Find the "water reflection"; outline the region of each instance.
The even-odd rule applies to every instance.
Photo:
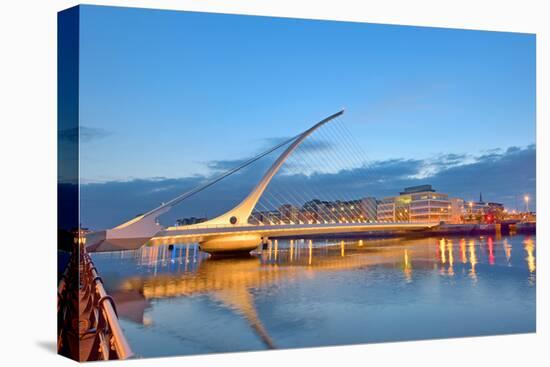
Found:
[[[403,271],[405,278],[407,282],[411,282],[412,280],[412,265],[409,259],[408,250],[409,249],[405,249],[404,252],[403,267]]]
[[[475,243],[473,239],[469,241],[468,251],[469,249],[469,258],[471,267],[469,272],[470,276],[473,280],[477,280],[476,267],[478,261],[477,260]]]
[[[463,264],[466,264],[467,260],[466,251],[466,240],[462,238],[461,240],[460,238],[460,246],[461,256],[461,260]]]
[[[487,241],[487,245],[489,253],[489,263],[490,265],[494,265],[495,264],[494,247],[493,239],[492,237],[488,237]]]
[[[449,262],[448,274],[451,276],[454,276],[454,270],[453,266],[454,262],[454,257],[453,250],[454,250],[452,241],[450,240],[447,241],[447,246]]]
[[[524,247],[527,254],[527,256],[525,259],[527,262],[529,271],[532,273],[536,271],[534,252],[534,246],[535,248],[534,242],[531,237],[527,237],[524,241]]]
[[[329,240],[310,239],[270,240],[264,249],[247,258],[233,259],[212,259],[207,254],[200,252],[196,244],[145,247],[137,251],[94,255],[96,264],[101,269],[116,269],[118,276],[110,282],[110,291],[116,300],[120,317],[145,326],[154,325],[155,320],[151,313],[144,312],[153,307],[156,300],[206,295],[213,302],[243,318],[266,347],[273,348],[277,346],[277,339],[270,334],[270,328],[265,325],[256,304],[256,294],[275,288],[282,292],[292,284],[301,284],[314,281],[325,274],[351,274],[368,269],[384,269],[385,278],[363,278],[363,282],[379,282],[389,289],[401,289],[398,281],[391,276],[395,273],[400,274],[402,286],[411,287],[417,282],[426,282],[434,272],[440,276],[465,279],[470,284],[477,283],[489,269],[504,265],[501,269],[508,269],[512,266],[524,267],[530,284],[535,283],[535,236],[522,238],[518,244],[525,250],[524,257],[512,258],[513,239],[506,237],[499,239],[490,236],[486,238],[448,238]],[[117,260],[128,265],[125,269],[117,265]],[[354,297],[369,297],[367,292]]]
[[[512,247],[507,238],[506,237],[503,241],[503,247],[506,258],[507,263],[510,267],[511,263],[510,262],[512,254]]]
[[[534,240],[530,237],[526,237],[524,241],[524,248],[527,255],[525,258],[530,273],[529,280],[530,283],[533,284],[535,283],[535,278],[536,262],[534,254],[535,248],[535,244]]]

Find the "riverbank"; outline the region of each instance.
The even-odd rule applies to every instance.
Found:
[[[442,224],[436,227],[425,230],[417,231],[391,231],[361,232],[332,234],[312,235],[303,235],[299,238],[309,239],[324,238],[394,238],[399,237],[412,238],[442,236],[463,236],[486,235],[494,234],[498,233],[504,235],[516,233],[527,234],[536,234],[536,222],[528,222],[524,223],[509,223],[487,224]],[[278,237],[273,237],[270,239],[287,238],[283,236]]]
[[[492,234],[496,233],[505,234],[515,233],[530,234],[536,234],[536,222],[527,222],[525,223],[508,223],[486,224],[443,224],[434,228],[422,232],[431,235],[437,234],[438,235],[471,235]]]

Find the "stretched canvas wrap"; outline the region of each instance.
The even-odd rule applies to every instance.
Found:
[[[536,332],[536,256],[535,35],[515,33],[113,7],[85,5],[71,8],[58,13],[58,353],[79,361],[154,357]]]

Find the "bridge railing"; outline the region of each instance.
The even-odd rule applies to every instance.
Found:
[[[82,234],[75,234],[73,248],[69,261],[58,283],[58,332],[57,347],[58,353],[80,362],[85,361],[120,359],[126,359],[134,355],[123,333],[118,320],[115,303],[108,294],[90,256],[87,252],[84,245],[85,240]]]
[[[88,360],[99,360],[126,359],[132,356],[133,353],[124,335],[119,323],[115,304],[111,296],[108,295],[103,285],[103,282],[89,254],[84,249],[81,255],[81,277],[84,306],[90,308],[88,333],[94,333],[94,346],[92,351]]]
[[[240,225],[222,224],[195,224],[167,227],[166,230],[168,231],[186,229],[210,229],[223,228],[246,227],[270,227],[277,226],[300,225],[305,226],[312,225],[328,225],[332,224],[345,226],[346,225],[359,225],[363,224],[378,225],[382,224],[385,225],[410,224],[427,224],[425,223],[406,221],[361,221],[322,221],[287,223],[288,222],[270,223],[265,223],[261,222],[252,224],[253,223],[248,223]],[[431,221],[429,224],[433,224]]]

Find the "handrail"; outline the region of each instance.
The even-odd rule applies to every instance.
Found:
[[[58,313],[61,309],[65,290],[66,292],[67,286],[67,279],[69,275],[70,261],[69,262],[60,278],[58,285],[57,296],[57,309]]]
[[[91,280],[94,293],[94,305],[100,312],[96,321],[97,325],[96,329],[103,342],[101,347],[108,350],[102,350],[105,359],[111,359],[109,356],[109,350],[114,351],[117,359],[126,359],[134,355],[124,335],[119,323],[117,313],[112,298],[107,294],[102,281],[88,253],[81,249],[84,253],[81,254],[85,267],[84,274],[87,278],[87,282]]]
[[[125,359],[132,357],[133,353],[121,329],[113,299],[107,294],[97,270],[90,256],[85,249],[85,238],[80,231],[74,234],[74,247],[67,265],[58,283],[58,330],[57,347],[58,353],[80,362],[98,360]]]

